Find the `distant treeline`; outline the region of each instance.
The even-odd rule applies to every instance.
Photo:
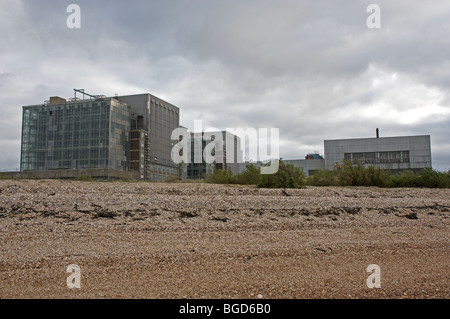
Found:
[[[252,165],[248,165],[245,171],[238,175],[233,175],[231,171],[217,170],[206,176],[206,183],[228,184],[255,185],[260,188],[302,188],[308,186],[375,186],[384,188],[403,187],[450,188],[450,172],[438,172],[430,168],[415,172],[408,170],[393,174],[389,171],[371,166],[366,168],[358,162],[355,166],[349,161],[345,161],[339,169],[331,170],[316,170],[313,175],[306,178],[302,169],[280,161],[279,169],[277,173],[272,175],[262,175],[259,168]]]

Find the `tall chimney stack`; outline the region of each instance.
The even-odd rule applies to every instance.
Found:
[[[379,138],[380,137],[379,132],[380,132],[378,128],[376,130],[376,137]]]

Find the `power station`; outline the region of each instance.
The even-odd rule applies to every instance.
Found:
[[[216,147],[215,152],[216,161],[212,164],[195,161],[192,157],[195,152],[194,148],[188,150],[190,163],[175,164],[170,156],[175,143],[171,135],[174,130],[180,127],[180,108],[149,93],[133,95],[108,97],[88,94],[82,89],[74,89],[74,97],[68,100],[58,97],[53,97],[41,104],[23,107],[21,153],[20,168],[22,176],[38,178],[71,178],[83,175],[101,179],[124,178],[136,180],[161,181],[168,178],[187,179],[201,179],[216,169],[230,170],[235,174],[243,171],[247,163],[242,162],[241,138],[225,131],[216,133],[223,141],[223,147]],[[307,176],[320,169],[332,169],[346,160],[366,166],[374,166],[393,171],[400,170],[419,170],[432,167],[430,136],[380,137],[378,128],[375,138],[324,140],[324,156],[309,153],[303,160],[285,160],[286,163],[302,168]],[[191,140],[202,139],[201,143],[195,143],[203,148],[208,141],[196,133],[191,133]],[[226,161],[226,151],[236,154],[232,163]]]

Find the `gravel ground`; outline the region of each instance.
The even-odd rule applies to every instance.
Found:
[[[448,298],[450,291],[448,286],[450,265],[449,248],[450,190],[311,187],[299,190],[259,189],[249,187],[195,184],[174,184],[48,181],[0,181],[0,298],[152,298],[196,298],[293,299],[308,298]],[[81,272],[81,289],[68,289],[66,268],[72,264],[79,265]],[[381,270],[381,289],[368,289],[366,282],[368,277],[367,266],[377,263]]]

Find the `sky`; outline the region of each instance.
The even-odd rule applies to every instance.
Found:
[[[433,168],[442,171],[450,170],[450,0],[407,1],[403,0],[168,0],[107,0],[52,0],[0,0],[0,170],[13,170],[19,168],[22,106],[41,104],[51,96],[73,97],[73,88],[84,88],[88,93],[108,96],[150,93],[180,107],[180,125],[193,129],[195,120],[202,120],[204,128],[280,128],[280,156],[286,159],[303,159],[307,153],[316,152],[323,154],[323,141],[330,139],[375,137],[377,127],[381,136],[431,135]],[[73,3],[80,7],[80,28],[69,28],[67,7]],[[373,11],[367,11],[369,4],[377,4],[380,11],[379,28],[368,28],[368,20],[373,21]]]

